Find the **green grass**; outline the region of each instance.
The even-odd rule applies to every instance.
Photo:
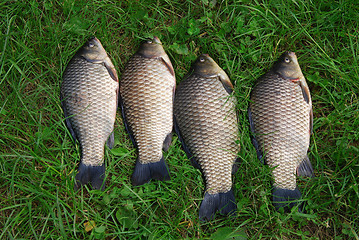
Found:
[[[359,160],[359,80],[358,53],[359,5],[355,0],[341,1],[245,1],[186,0],[162,1],[53,1],[5,1],[0,2],[0,88],[0,239],[71,239],[75,238],[106,239],[177,239],[181,238],[218,239],[230,238],[239,239],[359,239]],[[77,193],[73,191],[74,177],[79,159],[79,148],[74,145],[64,124],[59,97],[59,88],[64,68],[74,53],[93,34],[100,39],[114,63],[120,75],[128,59],[137,49],[142,39],[155,35],[159,36],[174,66],[177,82],[181,81],[196,57],[201,53],[209,53],[228,74],[235,86],[235,94],[238,99],[239,125],[241,135],[240,168],[234,178],[234,189],[239,211],[234,218],[217,217],[215,221],[203,223],[198,220],[198,209],[203,195],[204,185],[199,171],[193,168],[184,154],[176,136],[166,156],[166,160],[170,168],[172,180],[167,182],[152,182],[140,187],[132,187],[130,181],[136,157],[136,153],[125,131],[119,113],[115,125],[116,143],[114,151],[106,151],[107,189],[101,192],[85,188]],[[315,170],[316,179],[299,178],[298,183],[304,197],[308,202],[306,214],[294,212],[286,214],[276,212],[271,203],[271,176],[268,168],[259,162],[251,142],[246,112],[250,91],[256,79],[267,71],[275,59],[285,50],[295,51],[311,90],[314,112],[314,132],[312,136],[309,156]],[[95,225],[87,233],[84,227],[91,223]]]

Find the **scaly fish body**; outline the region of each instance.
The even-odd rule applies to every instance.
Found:
[[[140,49],[129,61],[126,66],[120,82],[120,89],[122,112],[126,127],[134,144],[138,150],[138,157],[134,173],[132,176],[132,181],[134,185],[140,185],[146,183],[152,178],[154,179],[165,180],[169,179],[168,170],[163,158],[162,149],[167,150],[171,142],[173,123],[173,103],[175,84],[175,77],[172,65],[168,57],[162,47],[161,43],[156,36],[152,41],[147,42],[142,45]]]
[[[118,82],[116,71],[111,61],[108,57],[99,40],[94,38],[86,43],[75,55],[69,63],[63,75],[63,81],[61,87],[62,106],[66,117],[66,124],[73,138],[79,142],[81,151],[81,162],[79,168],[79,172],[76,176],[76,186],[90,182],[95,189],[104,189],[104,174],[105,170],[104,163],[104,146],[106,142],[113,130],[115,119],[117,104]],[[109,141],[109,145],[113,145],[113,141]]]
[[[273,200],[276,208],[288,206],[283,201],[298,199],[302,196],[297,187],[295,174],[307,176],[313,176],[313,171],[307,155],[307,151],[309,147],[312,124],[312,104],[308,86],[302,73],[294,53],[290,52],[286,52],[268,73],[261,77],[251,93],[251,101],[249,109],[249,115],[251,123],[251,128],[254,134],[254,144],[260,159],[264,158],[266,163],[271,167],[275,167],[273,170],[274,185]],[[295,204],[291,203],[290,207]]]
[[[229,94],[233,87],[228,77],[222,69],[207,55],[200,56],[195,64],[195,70],[190,76],[183,80],[177,88],[174,107],[175,119],[178,128],[177,131],[180,136],[183,145],[188,156],[194,164],[199,166],[203,173],[206,184],[206,193],[200,208],[200,219],[212,219],[215,212],[219,209],[222,214],[228,214],[232,212],[236,209],[235,201],[232,189],[232,171],[235,160],[240,147],[236,141],[238,138],[238,133],[237,118],[235,110],[235,98]]]

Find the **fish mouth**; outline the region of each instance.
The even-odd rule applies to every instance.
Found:
[[[197,58],[196,62],[205,62],[207,58],[208,60],[210,58],[209,54],[202,54]]]
[[[292,59],[294,63],[298,64],[297,57],[295,53],[295,52],[288,51],[287,53],[290,58],[291,56],[291,60]]]
[[[94,36],[90,38],[89,41],[93,41],[100,42],[98,38]]]
[[[287,52],[290,57],[296,57],[296,56],[295,52],[287,51],[289,52]]]
[[[156,36],[153,37],[153,42],[157,44],[161,44],[161,43],[160,39]]]
[[[87,42],[88,45],[91,49],[92,47],[90,46],[96,46],[102,48],[100,47],[104,48],[103,47],[99,39],[94,36],[90,38]]]

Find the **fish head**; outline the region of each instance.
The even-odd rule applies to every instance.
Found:
[[[162,46],[162,44],[158,37],[155,36],[153,39],[149,39],[143,42],[140,47],[137,53],[146,58],[156,58],[165,56],[166,54]]]
[[[286,79],[299,79],[303,77],[303,74],[300,67],[295,52],[285,51],[274,65],[273,67],[273,71],[277,73]]]
[[[101,43],[96,37],[93,37],[85,43],[85,45],[80,49],[78,54],[87,60],[87,61],[95,63],[100,63],[104,62],[107,57],[108,57],[106,52]]]
[[[233,89],[233,86],[228,76],[222,68],[207,54],[201,54],[197,59],[193,66],[193,72],[200,75],[204,77],[218,77],[218,78],[222,83],[224,87],[228,93],[231,93]]]
[[[214,76],[223,71],[213,59],[207,54],[203,54],[198,57],[193,66],[193,70],[194,72],[203,76]]]

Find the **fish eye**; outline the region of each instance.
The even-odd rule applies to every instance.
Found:
[[[149,44],[152,44],[154,42],[151,40],[147,40],[148,45]]]
[[[289,61],[291,60],[287,57],[283,60],[287,63],[291,62]]]
[[[92,48],[96,45],[95,44],[91,42],[87,45],[91,48]]]
[[[204,62],[206,60],[202,57],[198,60],[200,60],[200,62]]]

